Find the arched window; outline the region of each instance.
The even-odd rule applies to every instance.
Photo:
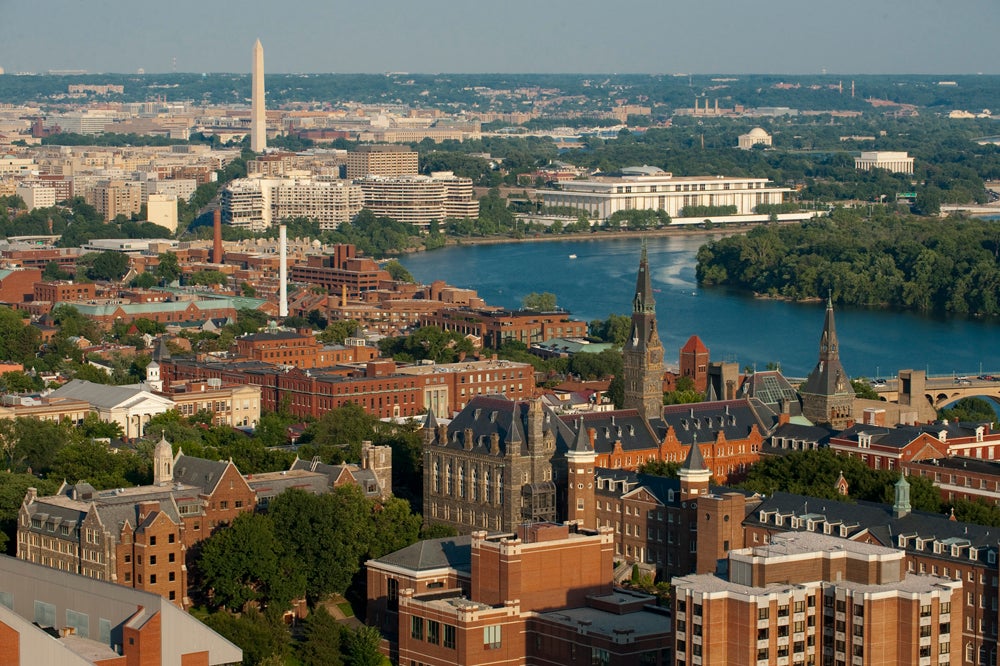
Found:
[[[458,468],[458,494],[460,498],[465,498],[465,471],[464,464],[460,464]]]
[[[453,486],[454,482],[452,464],[453,463],[449,462],[446,467],[446,494],[451,495],[453,494]]]
[[[478,483],[477,472],[476,467],[472,467],[470,474],[472,490],[471,494],[473,502],[478,502],[480,498]]]
[[[492,503],[493,498],[492,493],[491,478],[490,469],[484,470],[485,494],[484,498],[487,503]]]
[[[433,492],[440,493],[441,480],[440,471],[440,466],[439,461],[435,460],[433,464],[433,470],[432,474],[433,480]]]

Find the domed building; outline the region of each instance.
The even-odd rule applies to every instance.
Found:
[[[755,127],[749,133],[738,136],[738,149],[749,150],[755,145],[762,144],[769,147],[772,146],[772,136],[760,127]]]

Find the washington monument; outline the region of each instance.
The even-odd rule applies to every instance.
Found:
[[[251,134],[251,150],[258,154],[266,150],[266,126],[265,103],[264,74],[264,57],[263,48],[258,38],[253,47],[252,85]]]

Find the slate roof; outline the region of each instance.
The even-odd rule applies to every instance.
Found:
[[[761,435],[766,437],[777,424],[778,415],[758,400],[754,399],[738,399],[725,401],[709,402],[666,406],[663,410],[663,420],[666,426],[673,426],[676,437],[682,445],[689,446],[695,442],[703,443],[714,441],[721,430],[724,434],[728,441],[744,439],[750,434],[752,428],[755,424]]]
[[[500,454],[505,456],[508,451],[515,451],[519,454],[527,455],[526,421],[528,408],[528,403],[523,401],[513,401],[501,396],[477,396],[471,400],[463,410],[448,424],[448,440],[445,446],[456,449],[464,449],[464,435],[466,428],[473,432],[473,447],[490,451],[492,434],[498,435]]]
[[[760,519],[761,513],[777,512],[784,516],[799,516],[810,515],[813,519],[836,525],[841,524],[848,527],[848,539],[868,531],[882,545],[898,547],[897,539],[901,536],[911,536],[943,542],[954,539],[951,543],[966,542],[971,547],[991,550],[995,553],[1000,547],[1000,528],[953,521],[944,515],[913,510],[900,518],[893,517],[893,506],[862,501],[854,503],[779,492],[763,500],[746,518],[744,525],[765,525],[773,529],[774,522],[762,523]],[[781,527],[785,532],[804,528],[794,528],[787,519]],[[921,552],[914,540],[904,548],[908,551]],[[924,553],[933,554],[933,550],[923,549]],[[938,553],[946,557],[950,553]]]
[[[636,409],[596,412],[584,414],[561,415],[558,420],[569,429],[557,443],[557,448],[561,442],[568,448],[576,441],[577,433],[581,423],[586,430],[595,429],[594,449],[599,454],[608,454],[612,452],[616,441],[620,441],[624,452],[659,448],[660,440],[648,422],[641,417]]]
[[[227,469],[232,463],[228,461],[213,461],[184,455],[180,450],[174,460],[173,477],[176,482],[201,488],[207,493],[212,492]]]
[[[98,384],[84,380],[73,379],[51,393],[49,398],[65,398],[81,400],[102,409],[110,409],[121,406],[127,403],[145,398],[172,403],[168,399],[156,396],[148,390],[137,385],[125,386],[114,386]]]
[[[448,567],[460,572],[471,573],[471,535],[444,538],[421,541],[377,559],[374,561],[416,571],[430,570]]]
[[[914,426],[900,425],[893,427],[887,427],[862,424],[855,424],[836,435],[836,439],[858,442],[862,435],[871,436],[872,445],[889,448],[902,449],[926,433],[937,438],[937,431],[929,431]]]

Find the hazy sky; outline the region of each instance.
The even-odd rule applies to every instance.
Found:
[[[768,73],[999,73],[1000,0],[600,0],[355,0],[351,2],[319,0],[0,0],[5,34],[0,42],[0,64],[7,72],[82,69],[91,72],[248,72],[253,41],[259,37],[264,45],[267,72],[405,72]]]

